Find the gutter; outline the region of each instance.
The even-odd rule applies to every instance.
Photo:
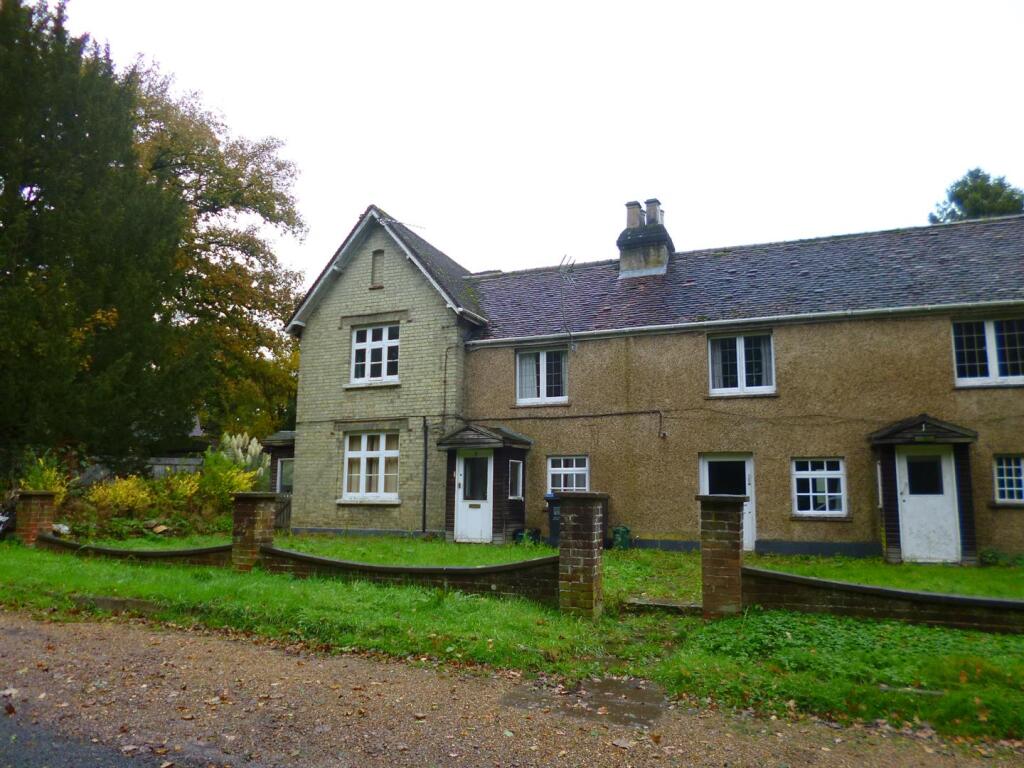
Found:
[[[566,333],[547,334],[466,341],[466,348],[513,345],[526,343],[587,338],[603,338],[630,335],[659,334],[767,324],[794,324],[878,317],[889,317],[994,308],[1024,306],[1022,298],[987,302],[977,302],[950,304],[939,304],[857,310],[844,310],[838,311],[766,316],[630,327]]]

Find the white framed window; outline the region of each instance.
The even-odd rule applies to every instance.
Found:
[[[395,382],[399,381],[399,324],[364,327],[353,329],[352,338],[351,383]]]
[[[797,516],[847,516],[845,461],[841,458],[800,458],[792,460],[793,492],[793,513]]]
[[[279,458],[277,462],[276,489],[276,493],[292,493],[293,487],[293,474],[294,458]]]
[[[589,462],[587,456],[567,456],[563,457],[553,456],[548,458],[548,492],[557,491],[589,491]]]
[[[1024,319],[1012,319],[954,322],[952,326],[956,385],[965,387],[991,385],[1024,385]]]
[[[730,336],[714,336],[709,338],[709,386],[711,395],[764,394],[775,392],[774,360],[772,337],[771,333],[761,333]]]
[[[1024,455],[1009,455],[1005,456],[996,456],[994,460],[994,470],[995,500],[998,502],[1024,505]]]
[[[516,358],[516,398],[518,404],[561,403],[567,402],[567,351],[563,349],[518,352]]]
[[[523,500],[523,462],[519,460],[510,460],[509,465],[509,487],[508,498],[514,500]]]
[[[399,434],[394,432],[368,433],[346,433],[345,438],[343,485],[342,500],[398,501],[398,494],[399,464]]]

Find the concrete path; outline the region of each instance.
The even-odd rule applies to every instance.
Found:
[[[967,749],[882,731],[834,728],[820,722],[767,720],[669,704],[655,687],[637,680],[589,681],[578,692],[521,680],[517,673],[425,667],[355,655],[326,656],[220,634],[160,628],[140,621],[45,623],[17,613],[0,613],[0,710],[8,702],[14,709],[3,730],[28,749],[6,744],[0,766],[121,766],[118,756],[128,755],[132,766],[290,766],[344,768],[458,766],[729,766],[812,767],[1024,765],[1024,756],[1001,751],[986,759]],[[95,754],[109,762],[48,762],[37,753],[59,760],[63,747],[92,749],[92,738],[108,751]]]

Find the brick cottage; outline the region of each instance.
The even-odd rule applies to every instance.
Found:
[[[457,541],[506,541],[521,527],[546,527],[544,496],[551,489],[607,492],[610,525],[629,525],[637,545],[681,549],[698,545],[698,494],[744,494],[743,547],[765,552],[884,554],[891,560],[974,562],[982,548],[1024,552],[1024,216],[757,245],[676,253],[658,200],[629,203],[616,259],[577,264],[569,285],[558,268],[472,274],[376,205],[363,213],[288,322],[288,331],[302,339],[297,426],[294,436],[292,527],[307,531],[442,533]]]

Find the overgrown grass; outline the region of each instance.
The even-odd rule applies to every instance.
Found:
[[[168,537],[152,534],[147,534],[124,539],[104,538],[94,538],[83,542],[91,545],[121,549],[140,550],[163,549],[200,548],[228,544],[232,543],[230,535],[220,534],[197,534],[184,536]]]
[[[380,564],[471,566],[505,563],[557,554],[557,550],[540,544],[483,545],[446,542],[442,539],[424,539],[390,536],[279,535],[275,537],[275,546],[343,560]]]
[[[572,618],[524,600],[503,600],[409,587],[296,578],[262,573],[240,574],[224,569],[128,564],[44,552],[0,543],[0,601],[11,607],[73,611],[70,595],[104,595],[148,599],[161,605],[160,619],[239,629],[269,637],[308,642],[329,649],[358,649],[411,658],[431,657],[447,662],[469,662],[563,675],[572,680],[595,674],[626,673],[651,678],[675,694],[709,696],[725,707],[752,707],[764,712],[816,713],[841,720],[886,718],[897,724],[924,720],[944,734],[1019,738],[1024,736],[1024,638],[821,616],[752,612],[743,617],[707,624],[697,619],[667,615],[639,616],[610,611],[596,622]],[[622,584],[646,585],[644,570],[658,565],[658,553],[627,552],[606,561],[609,581],[617,566]],[[902,689],[938,691],[939,695],[908,692]]]
[[[930,592],[1024,599],[1024,568],[1017,566],[966,567],[955,565],[927,564],[888,564],[880,558],[821,557],[799,556],[762,556],[745,556],[746,564],[774,570],[842,581]]]
[[[1017,566],[970,567],[912,564],[887,565],[881,558],[863,558],[748,555],[744,563],[764,568],[830,579],[921,591],[1024,599],[1024,568]],[[389,564],[470,566],[501,563],[556,554],[558,550],[542,545],[504,545],[454,544],[442,540],[379,536],[278,535],[274,541],[277,546],[332,558],[371,563]],[[700,602],[700,556],[697,552],[685,553],[635,549],[623,550],[609,549],[604,553],[606,598],[615,603],[634,595],[690,602]],[[230,538],[220,535],[167,538],[150,535],[145,537],[122,540],[109,539],[89,542],[106,546],[139,549],[213,546],[230,542]]]

